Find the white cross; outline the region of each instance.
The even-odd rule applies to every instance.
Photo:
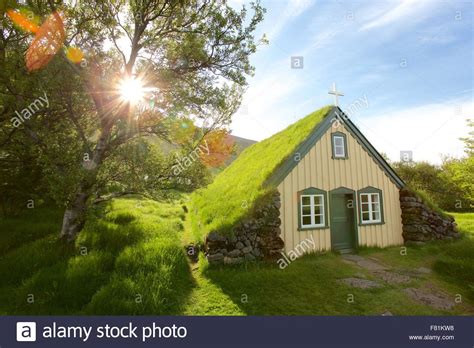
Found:
[[[336,84],[334,81],[333,85],[332,90],[331,90],[327,93],[330,94],[334,95],[335,105],[336,106],[338,106],[338,98],[339,96],[343,96],[345,95],[341,92],[338,92],[336,88]]]

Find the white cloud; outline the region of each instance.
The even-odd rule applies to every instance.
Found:
[[[422,20],[426,14],[427,6],[431,5],[437,1],[415,0],[403,0],[397,5],[386,12],[382,14],[378,14],[361,27],[362,31],[376,28],[389,25],[399,21],[406,25],[408,18],[416,20]],[[415,14],[417,16],[411,16]]]
[[[308,9],[314,4],[315,0],[291,0],[286,2],[286,6],[281,10],[280,15],[276,18],[277,19],[267,23],[265,30],[270,41],[275,39],[280,33],[284,27]]]
[[[378,150],[387,154],[391,160],[400,160],[400,151],[413,151],[413,160],[418,161],[424,160],[433,163],[440,163],[443,155],[448,155],[459,157],[464,156],[464,147],[459,138],[467,135],[468,131],[466,120],[474,111],[474,105],[473,101],[452,100],[446,103],[425,105],[394,111],[361,120],[354,120],[364,134]]]
[[[232,128],[235,134],[250,138],[256,140],[260,140],[272,134],[281,129],[284,125],[284,119],[293,113],[294,107],[289,106],[295,103],[291,101],[284,102],[289,96],[300,88],[304,82],[302,78],[302,71],[291,69],[290,64],[290,56],[267,67],[263,78],[253,80],[245,94],[240,108],[233,119]],[[282,106],[283,105],[288,105],[288,107]]]

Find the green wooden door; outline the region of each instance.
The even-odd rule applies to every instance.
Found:
[[[350,252],[356,247],[356,227],[354,217],[355,212],[353,200],[353,194],[333,193],[330,197],[330,203],[331,239],[332,249],[341,252]]]

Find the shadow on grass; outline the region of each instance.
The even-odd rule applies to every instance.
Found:
[[[0,314],[115,314],[128,315],[153,314],[157,315],[182,313],[182,308],[194,285],[186,254],[180,243],[179,233],[182,229],[181,219],[170,204],[126,199],[115,201],[103,205],[91,213],[88,222],[76,241],[76,245],[62,245],[57,239],[56,233],[35,241],[31,241],[8,253],[0,259],[0,270],[4,276],[0,290]],[[170,217],[163,218],[159,215],[166,215]]]
[[[340,256],[332,253],[306,255],[293,262],[286,269],[281,270],[274,265],[264,264],[251,264],[232,268],[203,266],[202,274],[216,286],[220,288],[235,305],[247,315],[380,315],[388,311],[396,315],[459,315],[458,312],[439,310],[415,301],[406,296],[403,290],[403,285],[389,284],[382,281],[364,270],[344,262]],[[378,282],[382,287],[366,289],[355,288],[341,283],[340,279],[350,277],[364,278]]]
[[[354,269],[343,265],[338,256],[331,253],[306,255],[293,262],[286,268],[281,270],[275,264],[261,263],[250,264],[233,267],[209,267],[204,266],[203,275],[219,286],[240,309],[248,315],[323,315],[354,314],[362,312],[361,303],[351,304],[347,302],[348,289],[338,283],[338,279],[353,275]],[[374,293],[378,290],[370,290],[369,293]],[[360,293],[356,290],[351,293]]]

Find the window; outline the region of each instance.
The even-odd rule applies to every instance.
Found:
[[[325,225],[324,216],[324,206],[323,195],[302,195],[300,199],[301,199],[301,227],[322,227]]]
[[[359,191],[359,204],[360,220],[360,224],[364,225],[367,224],[373,224],[384,223],[383,218],[383,212],[382,191],[373,187],[369,187]]]
[[[346,136],[344,133],[340,132],[335,132],[337,133],[332,133],[332,155],[333,159],[346,159],[347,157],[347,151]]]
[[[371,194],[361,194],[361,219],[362,223],[366,223],[381,222],[380,206],[379,195],[378,193],[373,193]]]
[[[298,220],[299,229],[327,228],[327,215],[326,209],[327,203],[327,195],[326,191],[321,190],[314,188],[309,188],[299,192],[299,197]]]

